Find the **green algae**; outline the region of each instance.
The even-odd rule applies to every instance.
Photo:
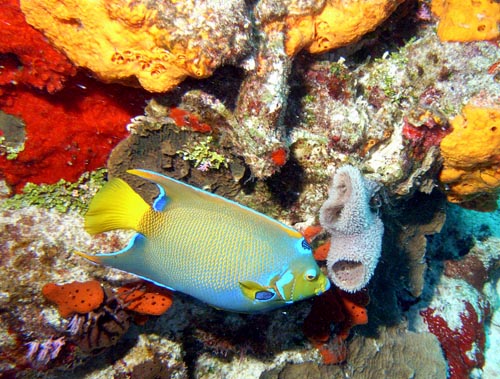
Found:
[[[106,182],[107,173],[107,169],[99,169],[99,170],[82,174],[77,182],[72,183],[62,179],[54,184],[43,184],[39,185],[31,183],[26,184],[21,194],[17,194],[7,199],[0,203],[0,210],[14,209],[21,209],[30,206],[35,206],[47,209],[53,209],[59,212],[64,213],[71,211],[82,213],[87,209],[88,204],[97,191]]]
[[[212,136],[209,136],[205,139],[200,141],[196,144],[190,148],[186,146],[182,149],[176,152],[182,156],[183,160],[191,161],[196,168],[205,169],[218,169],[222,166],[228,169],[228,159],[222,155],[215,151],[211,150],[211,144],[213,139]]]

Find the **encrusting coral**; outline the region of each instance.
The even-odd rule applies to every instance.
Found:
[[[153,315],[157,316],[166,312],[172,304],[172,295],[171,291],[144,281],[140,281],[138,282],[129,283],[117,289],[117,295],[125,305],[125,309],[126,309],[145,315]]]
[[[377,188],[377,184],[364,178],[359,170],[353,166],[347,165],[338,169],[334,175],[328,198],[320,209],[320,222],[324,229],[331,234],[331,244],[327,260],[327,265],[329,276],[333,283],[343,290],[349,292],[355,292],[365,287],[373,274],[380,257],[383,231],[383,224],[380,218],[370,208],[370,200]]]
[[[75,313],[87,313],[92,311],[99,307],[104,300],[104,291],[99,282],[95,280],[84,282],[76,282],[60,285],[49,283],[44,286],[41,293],[50,301],[57,304],[61,317],[65,318]]]
[[[494,0],[432,0],[432,12],[436,14],[440,19],[437,31],[439,38],[443,41],[454,41],[463,42],[487,40],[494,40],[500,38],[500,31],[499,27],[500,19],[500,4]]]
[[[468,208],[485,211],[495,210],[497,206],[496,201],[500,188],[500,121],[500,98],[485,98],[484,94],[473,99],[463,108],[462,113],[451,120],[452,132],[443,139],[440,145],[442,155],[444,159],[444,166],[439,179],[446,187],[447,196],[448,200]]]
[[[2,32],[0,36],[0,60],[1,64],[0,79],[0,85],[15,84],[24,84],[53,93],[63,87],[65,81],[76,74],[76,69],[66,57],[47,43],[44,36],[27,24],[16,0],[5,0],[0,3],[0,19],[2,23]],[[0,95],[4,92],[0,89]]]

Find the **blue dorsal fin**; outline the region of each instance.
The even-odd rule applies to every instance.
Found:
[[[155,199],[153,205],[153,209],[157,211],[163,211],[166,207],[168,203],[168,198],[166,195],[165,191],[162,186],[157,184],[158,190],[159,190],[159,194]]]

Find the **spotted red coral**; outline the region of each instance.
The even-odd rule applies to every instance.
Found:
[[[160,315],[167,311],[172,304],[172,293],[168,289],[160,287],[148,282],[142,281],[129,283],[117,289],[117,296],[125,305],[125,309],[137,312],[146,315]]]

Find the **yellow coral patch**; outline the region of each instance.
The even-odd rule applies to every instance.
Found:
[[[485,40],[493,40],[500,37],[499,22],[500,24],[500,2],[493,0],[432,0],[432,10],[440,19],[437,31],[439,38],[443,41],[456,41],[463,42]]]
[[[21,0],[21,7],[29,23],[42,31],[49,40],[66,54],[76,65],[88,68],[105,81],[120,81],[129,84],[139,83],[144,88],[153,92],[164,92],[174,87],[187,76],[208,77],[215,68],[213,60],[206,57],[199,46],[194,47],[189,41],[172,42],[172,29],[162,29],[157,10],[147,8],[144,4],[127,0],[97,1],[63,0]]]
[[[312,53],[320,53],[355,42],[367,33],[373,30],[391,14],[402,1],[398,0],[357,0],[343,1],[327,0],[325,7],[316,15],[292,16],[287,19],[288,33],[287,31],[286,51],[289,56],[293,56],[303,48]]]
[[[451,122],[453,128],[452,132],[443,139],[440,146],[442,155],[444,159],[444,166],[440,176],[440,181],[448,186],[448,200],[455,203],[462,203],[466,206],[481,210],[491,210],[500,189],[500,101],[487,104],[479,104],[469,103],[463,109],[462,114],[454,118]],[[483,204],[473,202],[478,198],[485,200]]]

